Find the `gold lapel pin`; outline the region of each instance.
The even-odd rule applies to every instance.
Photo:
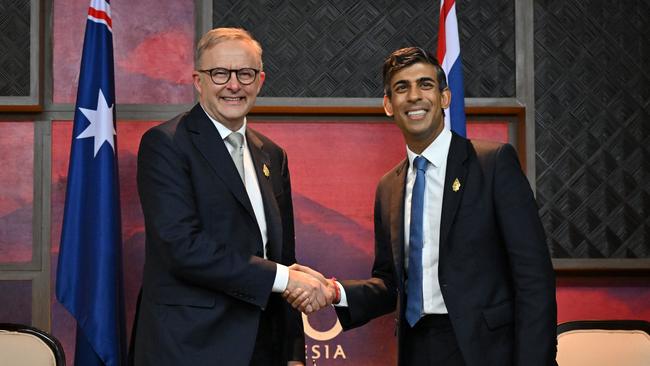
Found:
[[[264,176],[268,178],[270,176],[270,172],[266,164],[263,164],[263,172]]]
[[[455,192],[459,191],[461,184],[457,177],[453,182],[452,186],[452,190]]]

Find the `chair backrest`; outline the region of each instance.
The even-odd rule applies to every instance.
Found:
[[[65,358],[62,346],[56,338],[40,329],[20,324],[0,323],[0,356],[2,365],[11,366],[65,366]]]
[[[590,321],[575,321],[559,324],[557,329],[558,337],[558,348],[557,361],[559,366],[650,366],[650,322],[638,320],[592,320]]]

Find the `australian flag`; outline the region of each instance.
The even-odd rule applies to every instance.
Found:
[[[112,24],[109,0],[91,0],[87,19],[74,120],[63,224],[57,273],[56,297],[77,320],[75,359],[76,366],[125,365],[125,325],[122,264],[122,250],[115,120],[115,105]]]

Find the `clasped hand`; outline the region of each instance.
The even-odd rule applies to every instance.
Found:
[[[308,267],[296,264],[289,267],[289,279],[287,287],[282,296],[293,308],[297,309],[306,314],[310,314],[321,309],[331,305],[335,298],[336,292],[334,281],[326,279],[322,274]]]

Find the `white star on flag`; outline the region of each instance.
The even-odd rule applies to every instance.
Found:
[[[115,153],[114,142],[114,137],[116,133],[113,122],[113,106],[108,106],[105,98],[100,88],[99,90],[97,108],[96,110],[89,109],[78,107],[91,124],[81,133],[77,137],[77,139],[92,137],[94,137],[94,156],[96,157],[97,154],[104,142],[108,142]]]

